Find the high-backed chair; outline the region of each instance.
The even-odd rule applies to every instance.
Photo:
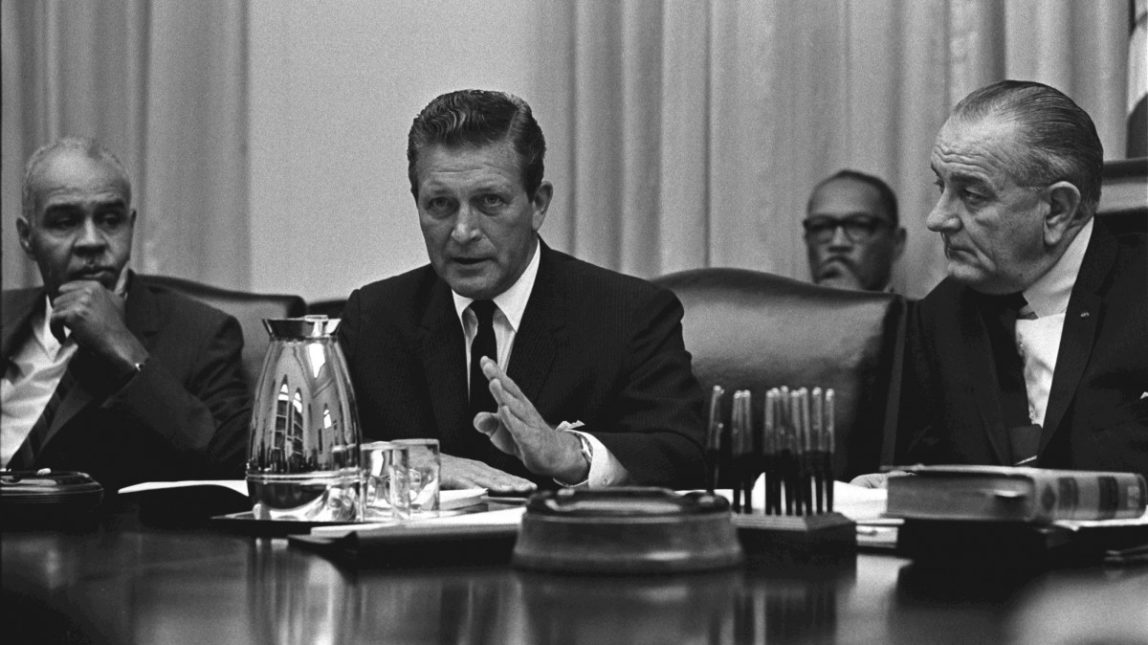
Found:
[[[899,394],[905,320],[905,300],[899,296],[885,293],[850,291],[822,287],[763,272],[729,268],[701,268],[662,276],[653,281],[673,290],[684,305],[683,329],[685,345],[692,355],[694,372],[708,395],[714,383],[726,388],[723,416],[728,420],[733,391],[746,388],[753,393],[753,425],[760,429],[765,392],[774,386],[834,388],[836,399],[836,449],[833,472],[839,480],[872,471],[891,460]]]
[[[307,313],[313,315],[325,315],[329,318],[341,318],[342,312],[346,302],[346,298],[332,298],[308,302],[307,307]]]
[[[139,275],[145,282],[171,290],[211,306],[235,317],[241,326],[244,338],[244,345],[242,353],[242,367],[244,376],[253,392],[260,373],[270,339],[262,323],[263,318],[279,318],[304,316],[306,312],[306,303],[300,296],[281,294],[259,294],[226,289],[176,277],[153,275]]]

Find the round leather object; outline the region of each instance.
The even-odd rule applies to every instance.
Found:
[[[702,492],[679,494],[667,489],[634,487],[593,490],[568,489],[538,493],[529,499],[513,554],[513,563],[520,567],[539,570],[602,574],[669,573],[718,569],[738,565],[743,561],[743,553],[733,525],[728,501],[721,497]]]

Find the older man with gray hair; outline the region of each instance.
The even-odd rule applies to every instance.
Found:
[[[136,213],[131,204],[131,181],[118,159],[91,138],[66,137],[37,150],[27,161],[23,187],[23,213],[16,223],[21,248],[38,266],[44,286],[3,292],[2,337],[3,374],[0,383],[0,450],[3,467],[15,470],[46,468],[87,472],[110,490],[138,481],[241,475],[250,410],[250,396],[239,372],[243,335],[234,317],[150,285],[128,270]]]
[[[1148,473],[1148,269],[1144,232],[1115,233],[1095,216],[1100,197],[1103,151],[1091,118],[1058,90],[1036,82],[1002,81],[975,91],[959,103],[937,136],[930,160],[940,196],[925,224],[943,238],[949,276],[915,307],[907,345],[908,368],[897,454],[898,462],[998,464]]]

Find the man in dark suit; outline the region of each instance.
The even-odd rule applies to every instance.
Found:
[[[2,350],[4,369],[0,389],[3,466],[13,469],[79,470],[89,473],[111,491],[128,484],[146,480],[242,476],[250,408],[249,396],[239,371],[242,336],[237,322],[225,314],[144,283],[127,269],[136,214],[131,205],[131,183],[120,162],[90,138],[65,138],[39,149],[27,162],[23,190],[23,216],[16,222],[21,247],[39,266],[44,287],[6,291],[3,295]]]
[[[703,483],[702,398],[681,334],[682,306],[672,293],[644,281],[599,268],[548,248],[538,237],[554,188],[543,177],[544,138],[525,101],[502,93],[470,90],[441,95],[420,112],[411,129],[408,146],[409,176],[431,264],[358,289],[348,299],[340,328],[365,436],[381,438],[432,437],[441,441],[443,486],[527,490],[535,486],[640,484],[691,487]]]
[[[937,137],[931,159],[941,196],[925,223],[944,238],[948,277],[915,308],[908,339],[906,384],[897,456],[899,462],[996,464],[1148,472],[1148,273],[1144,233],[1115,235],[1095,215],[1100,195],[1103,150],[1090,117],[1065,95],[1040,83],[1003,81],[975,91],[958,104]]]

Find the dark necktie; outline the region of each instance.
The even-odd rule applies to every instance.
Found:
[[[498,361],[497,344],[493,327],[493,314],[496,306],[491,300],[473,301],[469,307],[475,314],[478,322],[476,334],[471,344],[470,383],[470,408],[471,418],[480,411],[496,411],[495,402],[489,390],[488,382],[481,369],[481,357],[486,356]]]
[[[1034,465],[1033,461],[1038,452],[1041,428],[1031,422],[1024,373],[1023,361],[1018,351],[1016,341],[1016,322],[1020,312],[1027,304],[1020,292],[994,298],[997,309],[996,317],[999,324],[994,335],[993,345],[995,360],[1001,391],[1002,420],[1007,431],[1013,465]]]

